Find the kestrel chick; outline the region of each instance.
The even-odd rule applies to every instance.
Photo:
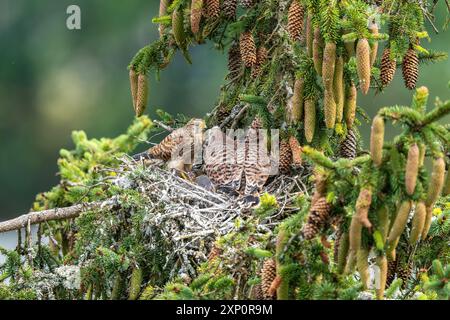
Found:
[[[201,148],[203,140],[203,133],[206,125],[203,119],[192,119],[183,127],[175,130],[166,137],[162,142],[143,153],[134,156],[135,159],[145,158],[158,159],[165,161],[170,161],[177,164],[178,168],[181,159],[186,164],[192,164],[192,154],[195,150],[194,145],[198,144],[201,153]]]

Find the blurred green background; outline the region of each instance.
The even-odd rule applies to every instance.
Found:
[[[151,18],[157,15],[159,0],[131,0],[127,1],[83,0],[74,1],[56,0],[1,0],[0,8],[0,221],[27,212],[36,194],[49,189],[58,182],[56,162],[59,149],[72,147],[70,139],[71,131],[81,129],[86,131],[90,137],[115,136],[123,132],[132,121],[133,115],[129,87],[127,65],[137,50],[157,38],[157,27],[151,23]],[[188,116],[202,116],[213,107],[226,71],[226,56],[214,50],[211,44],[192,48],[193,66],[187,65],[179,54],[174,61],[162,74],[159,84],[152,78],[150,100],[148,112],[152,118],[155,108],[163,108],[170,113],[184,113]],[[397,73],[394,83],[381,95],[360,98],[359,103],[372,116],[379,107],[395,104],[409,104],[412,94],[404,88],[400,72]],[[450,79],[450,61],[422,67],[418,85],[428,85],[432,98],[439,96],[443,99],[449,99],[447,84]],[[82,30],[73,31],[66,29],[66,8],[73,3],[80,6],[82,14]],[[449,52],[450,33],[445,31],[435,36],[429,28],[433,43],[422,42],[423,47]],[[438,9],[442,12],[435,23],[440,27],[444,24],[445,4],[441,3]],[[369,125],[362,133],[367,139]]]

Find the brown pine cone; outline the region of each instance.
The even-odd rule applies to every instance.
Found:
[[[293,41],[300,41],[303,31],[304,18],[305,10],[298,0],[293,0],[290,6],[288,14],[288,26],[287,26],[290,36]]]
[[[261,287],[264,299],[267,300],[272,300],[276,297],[270,292],[270,288],[273,282],[276,277],[276,264],[274,259],[268,259],[264,261],[263,267],[261,273]]]
[[[395,278],[395,277],[397,270],[397,261],[391,261],[393,260],[389,261],[388,262],[388,268],[386,285],[389,286],[391,285]]]
[[[242,33],[240,37],[240,50],[241,58],[244,63],[245,67],[252,67],[257,61],[257,55],[255,43],[252,33],[247,31],[247,32]]]
[[[386,87],[393,80],[396,70],[396,62],[395,60],[391,60],[390,53],[390,49],[386,48],[383,53],[381,61],[380,72],[380,77],[383,87]]]
[[[267,49],[263,46],[262,46],[258,48],[257,53],[257,60],[255,64],[253,65],[252,70],[252,74],[251,74],[253,78],[257,78],[261,73],[262,69],[262,67],[267,61],[268,57],[268,53]]]
[[[340,145],[340,150],[339,152],[341,157],[350,159],[354,159],[356,157],[357,151],[357,138],[355,132],[351,129],[350,129],[347,134],[346,138],[344,140]]]
[[[239,44],[237,43],[233,43],[230,48],[228,52],[228,63],[229,77],[232,79],[239,75],[241,68],[241,62],[242,64]]]
[[[411,90],[415,88],[418,79],[419,71],[418,66],[419,68],[419,61],[418,56],[415,50],[411,48],[410,48],[405,55],[403,59],[402,69],[404,81],[406,88],[410,89]]]
[[[225,17],[231,20],[234,20],[236,17],[237,8],[237,4],[238,0],[224,0],[222,6],[222,10],[224,13]]]
[[[412,272],[412,266],[409,264],[405,263],[397,267],[397,277],[403,281],[402,286],[402,288],[405,288],[407,284],[408,281],[410,280]]]
[[[292,153],[290,145],[288,141],[284,140],[283,139],[280,143],[279,156],[279,170],[280,174],[284,175],[289,173],[291,168],[292,160]]]
[[[200,28],[200,22],[201,22],[204,0],[192,0],[191,7],[191,13],[190,17],[191,23],[191,30],[193,34],[197,34],[199,32]]]
[[[211,19],[217,19],[220,15],[220,0],[206,0],[206,16]]]
[[[251,300],[264,300],[264,297],[263,292],[261,286],[261,284],[256,284],[258,285],[253,286],[251,290],[250,297]]]
[[[310,210],[307,223],[304,226],[302,232],[303,235],[306,240],[310,240],[314,238],[321,230],[325,225],[328,219],[330,212],[331,207],[329,203],[327,203],[326,198],[322,197],[315,202]]]

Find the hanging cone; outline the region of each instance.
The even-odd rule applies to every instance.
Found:
[[[370,65],[373,66],[376,60],[378,51],[378,41],[374,40],[371,47],[370,52]],[[373,36],[374,35],[379,35],[379,31],[378,26],[376,23],[372,23],[369,28],[369,29]]]
[[[389,286],[390,286],[395,279],[397,267],[397,261],[395,260],[389,260],[388,263],[387,272],[387,276],[386,285]]]
[[[184,21],[183,12],[182,12],[177,9],[175,9],[172,14],[172,28],[175,41],[177,44],[179,48],[184,49],[186,45],[186,36],[184,28]]]
[[[343,142],[340,144],[340,148],[339,153],[341,157],[349,159],[353,159],[356,157],[357,153],[357,138],[355,133],[353,129],[350,129],[347,133],[347,135]]]
[[[333,82],[333,87],[334,97],[336,104],[336,123],[341,123],[343,119],[344,109],[344,105],[345,101],[344,98],[345,94],[344,77],[344,61],[342,56],[338,56],[336,60],[335,71]]]
[[[295,124],[301,121],[303,115],[304,93],[304,79],[302,78],[297,78],[295,81],[294,86],[294,90],[292,100],[292,105],[289,116],[289,122]]]
[[[138,84],[136,100],[135,112],[137,117],[140,117],[144,112],[146,108],[148,99],[148,91],[149,93],[148,84],[148,80],[145,74],[139,74],[138,77]]]
[[[385,126],[384,119],[380,116],[377,115],[374,119],[372,125],[371,131],[370,146],[370,150],[372,158],[373,163],[378,167],[380,166],[382,162],[383,148],[384,140]]]
[[[170,5],[172,1],[173,0],[160,0],[159,17],[161,17],[167,15],[167,9]],[[165,27],[163,24],[160,24],[158,29],[159,31],[160,37],[162,37],[164,33]]]
[[[284,175],[289,173],[291,168],[292,160],[292,154],[290,146],[288,141],[284,140],[283,139],[280,143],[279,156],[279,170],[280,174]]]
[[[134,110],[136,111],[136,103],[138,87],[138,75],[136,71],[132,68],[130,68],[129,74],[130,82],[130,86],[132,99],[133,105]]]
[[[241,68],[241,63],[242,65],[240,50],[239,46],[237,43],[233,43],[230,48],[228,52],[228,62],[229,78],[233,79],[237,76],[239,75]]]
[[[357,257],[357,269],[360,275],[364,290],[368,290],[370,286],[370,282],[369,261],[368,263],[369,255],[369,250],[368,250],[364,248],[360,248],[362,249],[358,250]]]
[[[432,207],[439,197],[443,188],[445,180],[445,161],[442,157],[434,160],[432,172],[428,188],[427,197],[425,202],[428,207]]]
[[[388,264],[386,256],[378,256],[376,260],[376,263],[379,269],[379,276],[378,287],[376,290],[376,295],[378,300],[382,300],[384,297],[385,287],[386,289],[387,274]]]
[[[336,44],[332,42],[326,42],[323,55],[322,72],[322,78],[325,90],[328,91],[333,91],[333,81],[335,72],[336,52]]]
[[[351,129],[353,126],[355,119],[356,115],[357,101],[357,91],[356,86],[352,83],[348,89],[346,99],[344,105],[344,114],[346,123],[348,128]]]
[[[406,88],[410,89],[411,90],[415,88],[418,79],[419,69],[418,70],[419,64],[418,55],[414,49],[410,48],[407,52],[403,59],[402,68],[403,75],[404,81]]]
[[[329,217],[331,208],[330,204],[327,202],[325,197],[321,197],[323,198],[318,199],[311,208],[309,214],[307,222],[304,226],[302,232],[303,237],[307,240],[311,240],[317,235],[318,235],[321,230],[325,225]]]
[[[200,24],[202,16],[203,4],[204,0],[192,0],[191,7],[191,13],[190,17],[191,23],[191,30],[194,35],[198,33],[200,29]]]
[[[267,300],[272,300],[276,297],[270,292],[270,288],[273,282],[276,277],[276,264],[274,259],[268,259],[264,261],[263,266],[261,273],[261,287],[264,299]]]
[[[296,137],[292,136],[289,139],[289,143],[292,155],[292,161],[293,165],[297,167],[302,165],[302,149],[299,142]]]
[[[322,74],[323,51],[323,41],[322,37],[320,33],[320,29],[315,27],[314,31],[313,50],[313,60],[315,69],[318,75],[321,76]]]
[[[392,248],[395,243],[397,242],[404,230],[406,226],[411,209],[411,201],[407,200],[403,201],[399,208],[398,212],[390,231],[388,238],[388,242]]]
[[[426,207],[426,217],[424,225],[423,230],[421,237],[422,239],[426,239],[427,236],[429,232],[432,222],[433,211],[433,207]]]
[[[210,19],[215,19],[219,18],[220,14],[220,0],[206,0],[206,16]]]
[[[358,40],[356,51],[357,72],[359,77],[361,90],[363,94],[367,94],[369,90],[370,86],[371,76],[370,51],[370,47],[369,43],[367,39],[363,38]]]
[[[412,265],[407,263],[405,263],[398,266],[397,271],[397,277],[403,281],[402,284],[402,288],[404,288],[408,285],[407,284],[411,278],[412,272]]]
[[[368,218],[368,214],[372,201],[372,191],[368,188],[364,188],[360,191],[356,204],[356,213],[355,213],[361,224],[365,227],[369,229],[373,226],[372,225]]]
[[[408,195],[413,195],[416,185],[418,175],[419,165],[419,161],[420,153],[418,145],[414,143],[410,148],[408,152],[407,161],[405,168],[405,185],[406,191]]]
[[[385,87],[390,84],[394,77],[396,70],[397,65],[395,60],[391,60],[390,53],[390,49],[386,48],[383,52],[380,69],[380,77],[383,87]]]
[[[333,129],[335,125],[336,121],[336,105],[332,90],[325,90],[323,104],[324,102],[324,112],[326,127],[329,129]]]
[[[423,232],[427,215],[425,203],[421,201],[421,202],[417,203],[415,210],[415,212],[412,223],[409,242],[411,245],[415,245],[421,236]]]
[[[256,77],[260,76],[262,70],[262,66],[267,62],[268,57],[268,53],[267,49],[263,46],[262,46],[258,48],[257,53],[257,59],[256,63],[252,66],[252,74],[251,74],[253,78],[258,78]]]
[[[305,10],[298,0],[293,0],[289,8],[288,17],[288,24],[287,28],[290,36],[293,41],[300,41],[303,30],[304,18]]]
[[[240,37],[240,50],[241,58],[244,63],[245,67],[252,67],[257,61],[257,55],[255,43],[252,33],[247,31],[247,32],[242,33]]]
[[[305,137],[308,143],[311,143],[314,137],[315,128],[316,122],[316,105],[314,100],[312,99],[308,99],[308,97],[305,101],[304,109],[304,113],[305,119],[304,121]]]
[[[238,0],[224,0],[222,6],[222,10],[226,18],[227,18],[230,20],[235,20],[236,17],[237,7]]]

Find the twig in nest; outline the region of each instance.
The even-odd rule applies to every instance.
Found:
[[[153,120],[153,124],[154,123],[165,130],[169,132],[173,132],[174,130],[173,128],[157,120]]]

